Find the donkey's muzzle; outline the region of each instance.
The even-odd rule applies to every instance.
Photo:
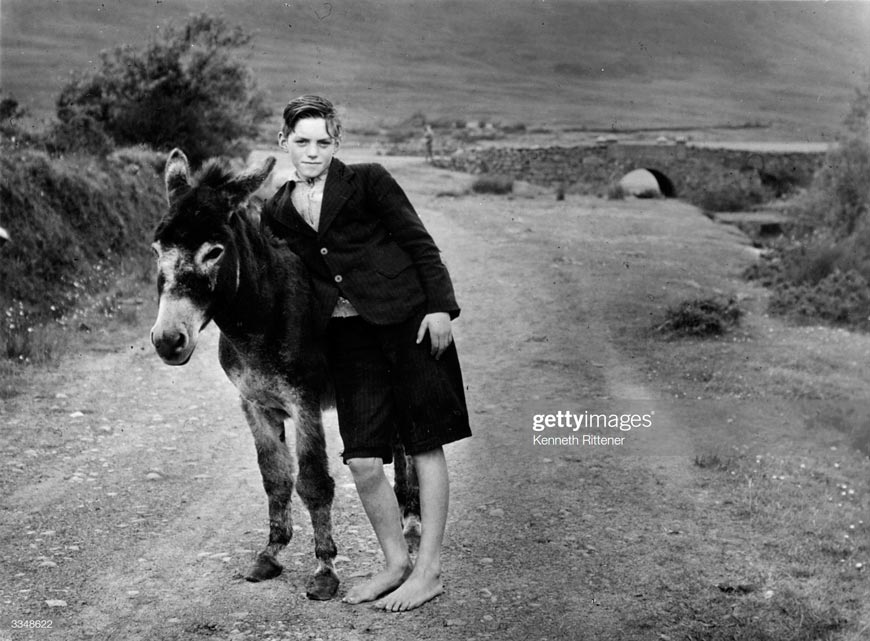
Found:
[[[189,335],[184,331],[170,331],[156,332],[152,329],[151,336],[151,340],[158,354],[165,363],[172,365],[184,365],[189,360],[193,350],[190,347]]]

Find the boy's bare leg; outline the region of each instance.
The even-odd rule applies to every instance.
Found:
[[[446,524],[449,500],[449,483],[446,460],[442,448],[438,448],[413,457],[419,480],[421,516],[421,538],[416,562],[412,571],[406,580],[396,589],[374,603],[374,607],[396,612],[414,609],[439,595],[444,591],[441,579],[441,552]]]
[[[380,458],[359,458],[347,460],[358,492],[366,513],[374,529],[386,561],[386,568],[367,581],[350,589],[342,601],[355,604],[374,600],[399,586],[411,572],[411,561],[402,530],[402,522],[395,494],[384,473],[383,462]]]

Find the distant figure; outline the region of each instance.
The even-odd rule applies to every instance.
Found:
[[[426,153],[426,161],[430,163],[430,164],[434,161],[433,150],[434,132],[431,125],[426,124],[423,137]]]

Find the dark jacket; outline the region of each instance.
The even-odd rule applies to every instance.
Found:
[[[333,157],[326,179],[318,230],[313,230],[295,209],[290,198],[294,182],[287,182],[263,206],[261,224],[278,238],[286,240],[290,247],[306,264],[312,280],[317,325],[321,329],[325,328],[340,294],[348,299],[363,319],[375,324],[391,324],[403,321],[417,311],[449,313],[454,319],[459,313],[451,281],[438,249],[403,191],[387,170],[377,164],[346,165]]]

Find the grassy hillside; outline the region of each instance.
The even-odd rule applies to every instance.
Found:
[[[50,358],[56,336],[49,321],[56,320],[61,327],[76,329],[77,315],[95,294],[107,295],[100,303],[103,314],[110,315],[116,310],[111,292],[117,291],[116,280],[125,276],[151,279],[153,264],[149,244],[152,231],[165,209],[161,176],[155,170],[161,159],[158,155],[130,150],[113,154],[108,162],[81,155],[69,155],[57,158],[38,150],[4,147],[0,156],[0,201],[3,205],[3,223],[14,241],[3,247],[0,271],[0,357],[24,361],[38,361]],[[0,365],[0,380],[6,370]]]
[[[290,96],[310,91],[327,93],[344,107],[350,126],[367,127],[380,122],[396,122],[419,110],[431,117],[483,118],[562,127],[692,127],[770,123],[769,129],[751,134],[790,140],[813,140],[832,135],[839,127],[862,71],[870,64],[870,2],[599,2],[523,0],[311,1],[166,0],[144,3],[98,0],[2,0],[2,87],[39,114],[52,114],[54,98],[71,71],[89,68],[102,49],[122,42],[141,43],[153,29],[199,11],[218,13],[255,34],[249,61],[277,108]]]

